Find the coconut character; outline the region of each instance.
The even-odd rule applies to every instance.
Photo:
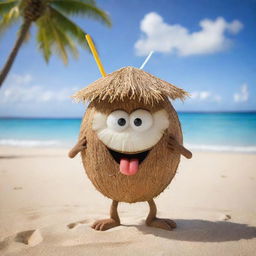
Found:
[[[189,159],[193,154],[183,146],[182,132],[178,116],[169,99],[183,99],[188,95],[185,91],[142,70],[132,67],[125,67],[103,77],[76,93],[74,97],[79,101],[86,101],[90,102],[82,121],[78,143],[69,151],[69,156],[72,158],[81,152],[83,164],[87,175],[97,190],[112,200],[109,219],[96,221],[91,227],[97,230],[106,230],[120,225],[117,207],[119,202],[133,203],[146,201],[149,205],[149,212],[145,225],[170,230],[176,227],[174,220],[162,219],[156,217],[157,210],[154,200],[170,183],[175,174],[182,155]]]
[[[156,217],[157,210],[153,198],[157,196],[168,186],[175,174],[180,160],[180,154],[190,159],[193,154],[183,146],[182,132],[177,114],[170,102],[169,98],[174,100],[178,98],[183,100],[187,95],[185,91],[152,75],[141,70],[150,58],[153,52],[150,52],[140,69],[129,67],[123,68],[109,75],[106,74],[91,37],[87,33],[85,37],[100,71],[103,77],[77,93],[74,98],[80,101],[91,101],[82,121],[78,143],[69,151],[69,157],[73,158],[80,152],[87,175],[97,189],[104,195],[113,200],[110,211],[110,218],[97,221],[91,227],[102,231],[121,225],[117,210],[118,202],[124,202],[131,203],[147,201],[150,209],[146,222],[148,226],[171,230],[176,227],[175,221],[167,219],[160,219]]]

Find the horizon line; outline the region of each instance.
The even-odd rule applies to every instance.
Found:
[[[256,110],[247,110],[243,111],[239,110],[241,111],[175,111],[179,114],[234,114],[238,113],[245,114],[256,113]],[[0,116],[0,119],[79,119],[83,118],[83,116],[71,117],[58,117],[60,116],[53,117],[41,116],[43,117],[37,116]]]

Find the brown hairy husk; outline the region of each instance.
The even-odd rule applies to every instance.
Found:
[[[91,102],[86,112],[81,125],[80,136],[86,136],[87,142],[87,148],[81,152],[84,167],[88,176],[98,191],[110,199],[122,202],[135,203],[133,202],[147,201],[157,196],[166,188],[173,178],[176,172],[180,159],[180,155],[172,152],[167,148],[167,139],[168,135],[173,135],[180,144],[182,144],[182,134],[179,120],[176,112],[167,98],[165,98],[152,106],[150,103],[146,104],[138,99],[130,100],[125,97],[123,101],[115,101],[111,103],[107,100],[101,102],[95,101]],[[98,139],[97,135],[92,129],[92,119],[95,111],[99,111],[108,114],[117,109],[123,109],[129,113],[139,108],[142,108],[150,111],[153,113],[161,109],[165,109],[169,116],[170,125],[159,142],[153,147],[144,161],[140,164],[138,173],[132,176],[123,175],[119,170],[119,165],[113,159],[105,145]]]

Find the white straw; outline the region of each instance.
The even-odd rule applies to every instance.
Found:
[[[141,66],[140,69],[143,69],[144,67],[147,63],[154,52],[155,51],[151,51]]]

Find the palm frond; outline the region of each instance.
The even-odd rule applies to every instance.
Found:
[[[80,1],[86,3],[93,4],[91,5],[96,5],[96,1],[94,0],[79,0]],[[73,1],[73,0],[69,0],[72,1]],[[76,2],[77,0],[75,0]]]
[[[18,1],[16,0],[7,0],[0,2],[0,15],[6,14],[5,13],[10,11],[10,9],[11,9],[16,5]]]
[[[57,23],[52,20],[52,14],[50,10],[49,11],[49,15],[47,16],[42,17],[37,23],[38,28],[38,32],[37,36],[39,47],[43,52],[45,58],[48,63],[51,53],[56,51],[62,59],[65,64],[67,64],[68,60],[68,52],[72,53],[73,57],[78,57],[78,52],[74,42],[66,31],[61,28]]]
[[[49,7],[51,18],[51,22],[52,22],[57,26],[64,32],[73,37],[81,46],[86,47],[89,49],[87,44],[85,38],[84,39],[86,33],[82,28],[77,25],[71,20],[54,8],[50,7]]]
[[[48,25],[49,21],[48,17],[46,15],[46,17],[44,16],[37,21],[37,26],[38,28],[37,33],[37,37],[36,35],[38,45],[40,50],[42,51],[45,60],[48,64],[50,58],[52,54],[51,48],[53,43],[53,38],[52,33],[49,33]]]
[[[17,22],[18,22],[21,17],[20,16],[20,12],[18,7],[17,6],[10,8],[9,12],[5,13],[3,16],[2,20],[0,22],[0,34],[3,34],[6,29],[7,29]]]
[[[54,0],[49,4],[65,14],[70,15],[86,15],[91,18],[99,21],[109,26],[111,26],[111,21],[107,13],[95,6],[96,5],[86,1],[72,0]]]
[[[67,52],[65,46],[65,40],[63,40],[63,33],[60,32],[62,31],[58,31],[58,30],[52,23],[49,27],[50,30],[52,30],[52,32],[54,39],[53,47],[55,47],[55,50],[63,61],[65,65],[68,61],[68,57]]]
[[[74,42],[71,38],[70,36],[69,36],[62,30],[58,27],[57,26],[53,26],[54,30],[56,46],[56,49],[59,53],[63,60],[66,65],[68,61],[68,54],[66,53],[70,52],[76,59],[78,56],[78,52]]]

